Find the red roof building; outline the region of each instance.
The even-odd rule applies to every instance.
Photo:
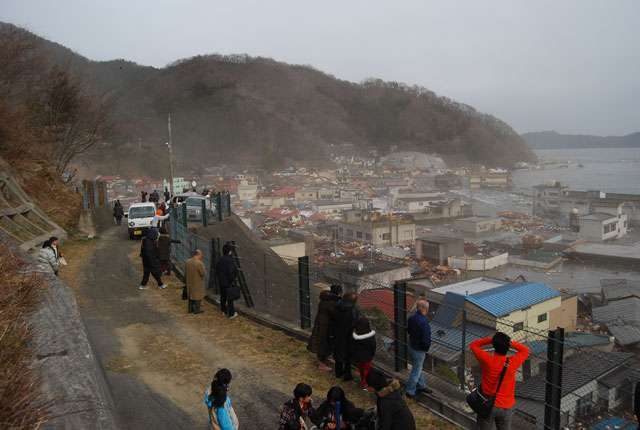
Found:
[[[275,191],[274,189],[273,194],[279,197],[294,197],[295,193],[296,190],[300,188],[297,187],[288,187],[276,190]]]
[[[391,322],[395,323],[394,312],[394,291],[389,288],[381,288],[377,289],[367,289],[361,292],[358,298],[358,305],[362,308],[373,306],[377,307],[385,313]],[[406,302],[407,314],[412,309],[417,299],[409,295],[406,295]]]

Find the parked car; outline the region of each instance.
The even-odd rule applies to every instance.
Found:
[[[157,210],[155,204],[151,202],[147,202],[143,203],[135,203],[130,206],[127,214],[128,222],[128,228],[129,236],[132,240],[137,237],[143,237],[146,232],[151,226],[156,210]]]
[[[205,196],[192,196],[187,198],[183,203],[186,204],[187,220],[190,221],[202,221],[202,201],[205,201],[205,206],[207,213],[207,219],[212,219],[217,212],[214,204],[212,204],[211,199]]]

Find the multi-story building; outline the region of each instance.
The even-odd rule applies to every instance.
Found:
[[[361,242],[369,243],[376,247],[382,247],[411,244],[415,241],[415,224],[408,220],[390,218],[378,217],[376,213],[372,213],[367,211],[353,210],[348,212],[338,223],[338,236],[341,240]]]
[[[464,233],[469,233],[473,235],[479,235],[498,231],[501,227],[501,222],[500,218],[492,218],[488,217],[472,216],[473,217],[464,218],[456,220],[453,225],[453,228]]]

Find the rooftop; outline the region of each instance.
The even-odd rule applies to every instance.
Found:
[[[467,302],[472,303],[496,317],[501,317],[506,316],[512,312],[532,306],[562,295],[562,293],[544,284],[537,282],[529,282],[527,283],[514,283],[503,285],[487,290],[475,293],[466,297]]]
[[[613,218],[617,218],[617,215],[608,214],[606,213],[597,212],[589,214],[579,216],[580,221],[581,220],[585,220],[602,221],[608,220]]]
[[[499,218],[488,217],[476,216],[470,216],[472,217],[462,218],[457,221],[474,222],[491,221],[499,219]]]
[[[460,241],[464,241],[464,239],[460,238],[446,236],[440,235],[422,235],[417,239],[424,241],[426,241],[436,243],[443,244]]]
[[[443,295],[448,292],[452,292],[463,295],[472,294],[501,286],[509,283],[508,281],[486,277],[479,277],[443,286],[432,290],[432,291]]]
[[[385,313],[391,322],[395,322],[394,301],[394,290],[387,288],[381,288],[377,289],[369,289],[362,291],[358,297],[358,305],[362,308],[373,306],[377,307]],[[408,294],[406,296],[406,309],[408,310],[412,309],[415,303],[415,298]]]

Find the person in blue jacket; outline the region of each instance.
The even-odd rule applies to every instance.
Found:
[[[205,402],[209,410],[209,429],[214,430],[238,430],[238,420],[227,393],[231,379],[231,372],[227,369],[220,369],[215,375],[211,385],[205,395]]]
[[[425,382],[423,372],[423,366],[426,355],[430,348],[431,342],[431,332],[430,325],[426,316],[429,309],[429,303],[425,300],[419,300],[417,303],[417,310],[408,320],[407,328],[409,335],[409,351],[412,365],[412,369],[409,378],[406,389],[406,396],[410,398],[414,396],[417,391],[429,394],[433,391],[428,388]]]

